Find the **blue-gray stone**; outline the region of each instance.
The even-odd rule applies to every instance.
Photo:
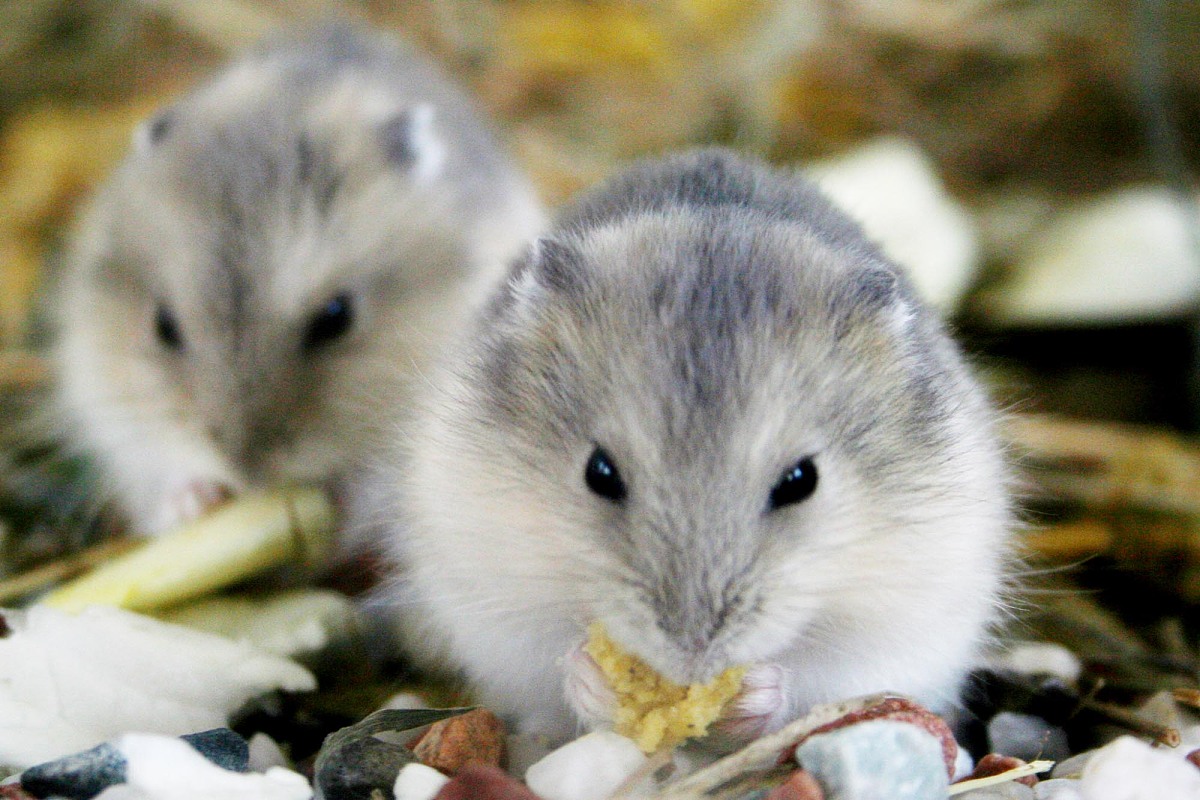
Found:
[[[22,772],[20,782],[25,791],[39,798],[55,796],[79,800],[88,800],[108,787],[125,781],[127,760],[112,744],[104,743],[88,750],[28,768]]]
[[[62,797],[71,800],[89,800],[110,786],[125,783],[127,763],[125,756],[113,744],[105,743],[91,749],[28,768],[21,775],[20,782],[23,789],[36,797]],[[247,742],[232,730],[220,728],[179,737],[215,764],[231,771],[247,772],[249,763],[249,750]]]
[[[218,728],[185,735],[180,737],[211,762],[227,770],[238,772],[247,772],[249,768],[249,747],[247,741],[238,734],[227,728]]]
[[[940,742],[927,732],[911,724],[888,720],[874,720],[855,724],[811,737],[800,745],[796,753],[796,760],[816,778],[823,788],[827,800],[943,800],[948,797],[948,778]]]

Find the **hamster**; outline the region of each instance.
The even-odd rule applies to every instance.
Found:
[[[993,428],[996,414],[940,322],[860,229],[803,180],[720,150],[702,150],[640,164],[583,197],[519,258],[435,378],[408,443],[406,471],[393,477],[398,515],[391,540],[399,572],[393,590],[403,633],[419,659],[456,667],[475,687],[480,701],[515,719],[520,729],[561,737],[610,721],[613,694],[581,647],[589,624],[598,620],[621,646],[679,685],[707,681],[733,665],[749,666],[741,691],[716,727],[736,740],[771,731],[818,703],[885,689],[906,693],[946,710],[1003,605],[1011,514],[1007,465]]]
[[[506,261],[542,227],[537,199],[472,104],[434,65],[401,42],[344,21],[275,35],[141,126],[129,156],[99,191],[78,228],[57,287],[59,407],[75,446],[94,454],[135,530],[152,535],[170,529],[232,493],[283,483],[307,481],[337,487],[406,406],[412,383],[447,332],[462,321],[476,287],[501,279]]]

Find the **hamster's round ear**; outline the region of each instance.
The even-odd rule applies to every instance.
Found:
[[[136,152],[146,152],[162,142],[170,132],[175,120],[173,109],[166,109],[158,112],[138,125],[133,134],[133,145]]]
[[[563,291],[579,284],[580,276],[574,265],[578,263],[578,255],[572,248],[552,238],[541,237],[532,241],[511,267],[503,290],[497,295],[492,307],[492,315],[525,318],[530,316],[548,292]]]
[[[863,270],[854,285],[856,306],[869,309],[879,309],[892,306],[901,295],[899,275],[892,267],[882,264],[874,264]]]
[[[530,272],[528,279],[550,290],[562,292],[568,292],[579,287],[582,275],[579,253],[569,245],[551,237],[539,237],[533,241],[526,256],[522,259],[523,265]]]
[[[895,268],[885,262],[873,262],[859,269],[854,280],[850,283],[837,307],[841,309],[836,326],[838,338],[846,334],[854,322],[869,319],[878,320],[885,317],[889,326],[895,330],[906,328],[914,313],[914,307],[903,277]]]
[[[431,181],[440,174],[445,160],[445,146],[438,134],[435,124],[435,109],[430,103],[421,103],[391,115],[380,124],[378,129],[381,146],[390,165],[409,171],[419,181]]]

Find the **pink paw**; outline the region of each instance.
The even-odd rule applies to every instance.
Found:
[[[605,727],[611,725],[617,699],[606,678],[592,657],[584,651],[582,643],[567,655],[564,662],[565,672],[565,696],[570,707],[587,728]]]
[[[775,728],[784,711],[784,672],[780,666],[772,664],[761,664],[750,667],[744,678],[741,692],[733,700],[713,727],[719,733],[738,739],[754,739]]]

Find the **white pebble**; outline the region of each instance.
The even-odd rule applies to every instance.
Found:
[[[1084,767],[1080,783],[1085,800],[1156,800],[1200,798],[1200,770],[1174,753],[1155,749],[1141,741],[1129,736],[1122,736],[1096,752]]]
[[[599,731],[584,736],[554,751],[530,767],[525,774],[525,781],[531,790],[546,800],[602,800],[610,795],[636,770],[646,761],[646,757],[632,740],[610,731]]]
[[[312,790],[307,780],[299,774],[277,767],[269,768],[265,774],[235,772],[223,769],[212,763],[181,739],[153,734],[131,734],[120,736],[113,743],[127,759],[126,782],[108,788],[96,796],[96,800],[309,800],[312,796]]]
[[[968,778],[972,773],[975,767],[975,762],[969,751],[965,747],[959,746],[956,753],[953,780],[957,781]]]
[[[1082,664],[1079,658],[1068,649],[1058,644],[1046,642],[1018,642],[988,658],[988,667],[998,671],[1009,671],[1024,675],[1048,675],[1056,677],[1069,685],[1077,681],[1082,671]]]
[[[393,791],[395,800],[432,800],[442,788],[450,779],[436,769],[420,763],[411,763],[404,766],[398,774],[394,784]]]
[[[989,295],[987,311],[990,318],[1008,325],[1106,323],[1174,316],[1189,309],[1200,295],[1200,276],[1192,233],[1197,223],[1194,201],[1185,206],[1168,188],[1134,187],[1119,190],[1067,210],[1032,238],[1017,264],[1017,270],[1012,278]]]
[[[796,760],[815,777],[831,800],[874,800],[881,797],[890,800],[927,800],[947,796],[947,775],[941,744],[938,739],[916,725],[884,719],[877,719],[858,723],[812,736],[801,743],[796,752]]]
[[[263,772],[272,767],[291,768],[291,762],[275,740],[267,734],[260,732],[255,732],[248,741],[249,756],[248,761],[248,771],[253,772]]]
[[[1085,800],[1079,780],[1058,778],[1039,782],[1034,788],[1034,795],[1036,800]]]

